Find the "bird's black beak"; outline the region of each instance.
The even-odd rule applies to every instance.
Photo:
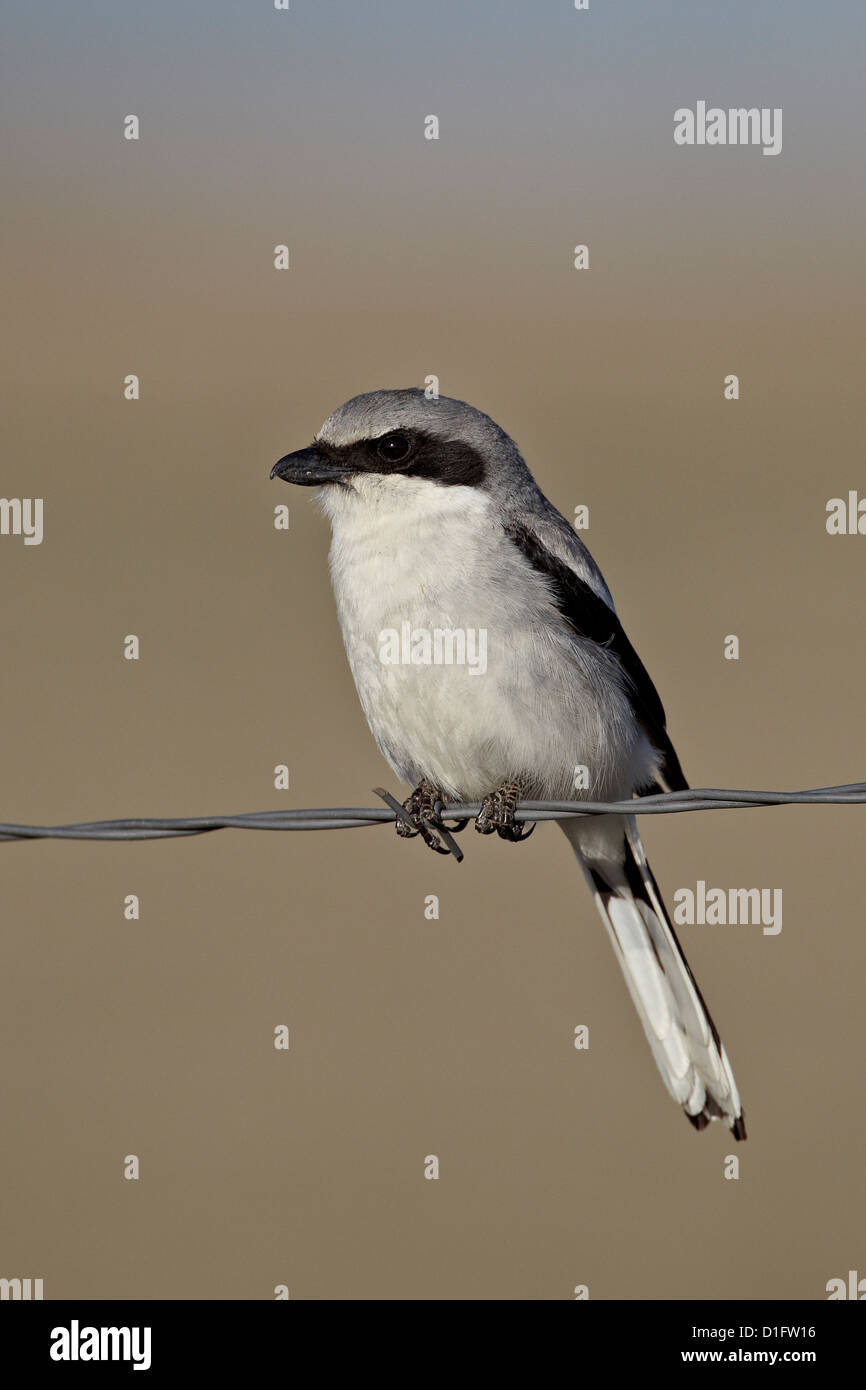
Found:
[[[338,462],[326,456],[314,445],[286,455],[275,464],[270,473],[271,480],[276,477],[288,482],[304,486],[314,486],[343,481],[348,475],[346,468]]]

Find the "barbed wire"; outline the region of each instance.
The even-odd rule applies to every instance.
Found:
[[[55,839],[98,841],[130,841],[171,838],[204,834],[223,829],[284,831],[359,828],[409,818],[399,802],[384,790],[376,789],[387,805],[370,808],[322,808],[244,813],[233,815],[184,818],[127,818],[52,826],[0,823],[0,841]],[[866,804],[866,781],[842,785],[789,792],[700,788],[649,795],[617,802],[571,801],[551,802],[521,801],[515,811],[515,819],[526,823],[614,813],[634,815],[664,814],[786,805],[827,805]],[[447,821],[474,819],[482,809],[479,804],[457,804],[443,806],[442,813]]]

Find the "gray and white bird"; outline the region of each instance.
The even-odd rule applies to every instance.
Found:
[[[688,786],[668,734],[660,698],[622,627],[602,575],[576,532],[540,491],[514,442],[491,418],[462,401],[406,389],[374,391],[349,400],[327,417],[312,445],[279,459],[270,476],[316,488],[332,527],[330,566],[340,625],[360,701],[377,744],[397,776],[416,789],[405,804],[412,826],[398,820],[398,832],[421,835],[432,848],[439,848],[437,803],[483,803],[475,828],[518,841],[526,828],[513,818],[517,800],[619,800]],[[596,901],[663,1080],[697,1130],[719,1119],[740,1139],[746,1138],[741,1103],[727,1055],[670,923],[632,815],[579,817],[561,822]],[[466,664],[455,634],[486,634],[486,663]],[[575,768],[588,769],[587,788],[575,792]]]

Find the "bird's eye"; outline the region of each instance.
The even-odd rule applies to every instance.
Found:
[[[396,463],[405,460],[410,454],[412,445],[410,440],[405,434],[395,433],[383,437],[377,441],[376,452],[379,458],[388,463]]]

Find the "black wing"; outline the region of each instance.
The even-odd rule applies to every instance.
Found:
[[[570,566],[551,552],[533,531],[518,523],[512,522],[505,525],[506,534],[533,567],[548,580],[557,607],[565,620],[576,634],[607,648],[617,656],[627,678],[629,695],[635,715],[655,748],[662,756],[658,785],[664,790],[686,790],[688,784],[666,729],[666,718],[661,700],[645,668],[626,635],[616,614]]]

